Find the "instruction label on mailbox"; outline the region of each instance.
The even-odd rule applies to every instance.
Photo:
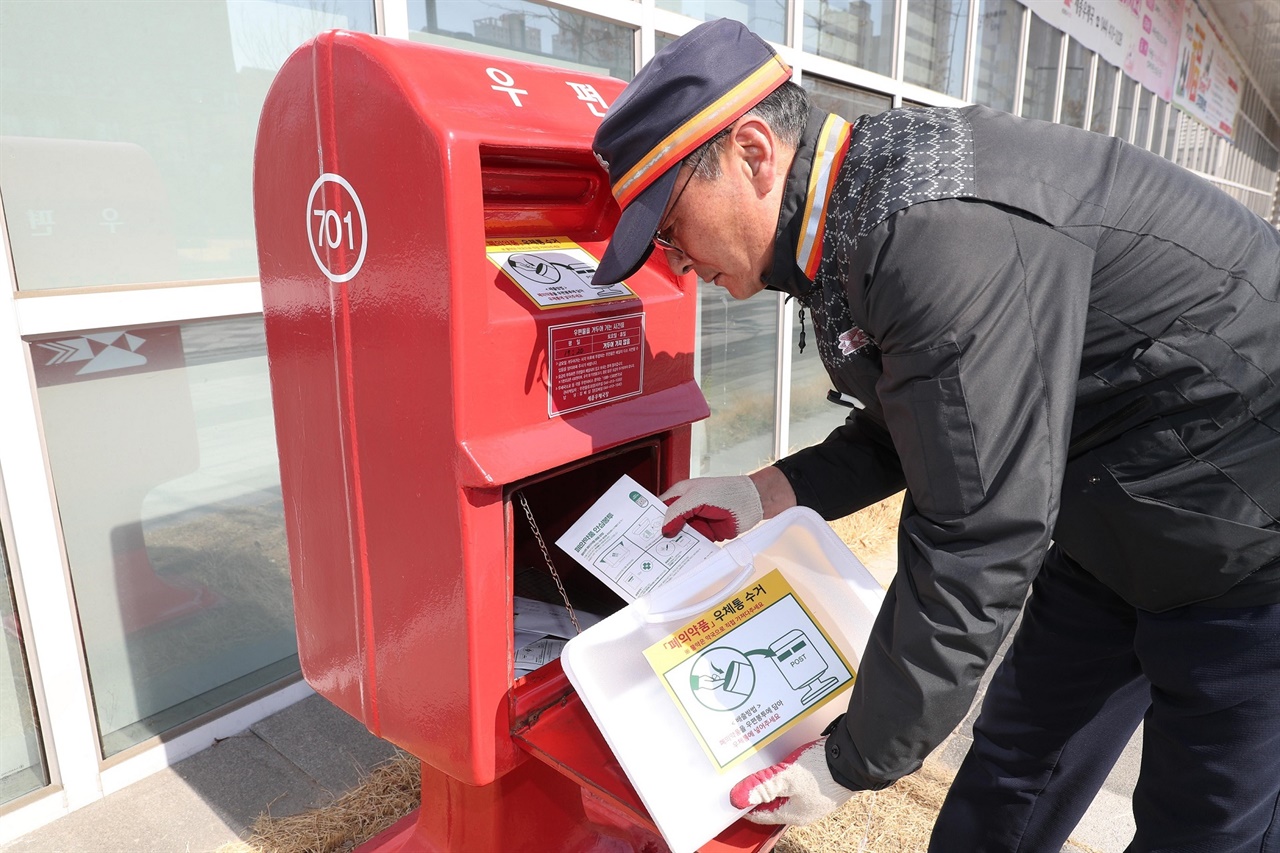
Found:
[[[753,584],[728,596],[710,610],[644,651],[646,658],[719,773],[739,763],[836,696],[854,677],[853,670],[780,572],[775,569]]]
[[[644,313],[631,314],[552,326],[548,328],[548,415],[552,417],[640,394],[643,388]]]
[[[635,297],[635,293],[624,283],[593,285],[591,279],[598,265],[597,260],[578,244],[566,238],[550,238],[489,241],[486,247],[486,257],[541,310],[573,305],[597,304]]]

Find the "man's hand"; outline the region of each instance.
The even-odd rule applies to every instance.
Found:
[[[668,504],[661,533],[667,536],[675,536],[684,524],[688,524],[713,541],[733,538],[753,527],[764,518],[760,495],[753,481],[746,476],[696,478],[679,482],[659,497]]]
[[[828,769],[825,752],[825,736],[798,749],[780,762],[741,780],[731,789],[730,800],[734,808],[756,807],[745,815],[748,820],[761,824],[808,824],[825,817],[849,799],[854,792],[836,782]]]

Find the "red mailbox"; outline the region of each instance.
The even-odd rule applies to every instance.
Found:
[[[619,212],[590,149],[591,136],[622,82],[590,74],[344,32],[331,32],[303,45],[283,66],[266,99],[255,152],[254,211],[302,669],[317,691],[423,761],[423,809],[378,844],[417,850],[528,850],[665,849],[643,807],[555,661],[519,679],[513,671],[513,596],[561,602],[604,615],[623,605],[594,578],[560,554],[550,570],[538,537],[548,546],[616,479],[626,473],[656,492],[688,474],[689,424],[709,412],[693,377],[694,283],[675,279],[656,259],[620,286],[592,289],[589,279]],[[704,850],[758,850],[771,845],[774,834],[741,821]]]

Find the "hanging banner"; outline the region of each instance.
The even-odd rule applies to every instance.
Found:
[[[1142,0],[1142,6],[1132,22],[1133,30],[1128,41],[1123,71],[1163,100],[1171,100],[1181,28],[1184,15],[1184,0]]]
[[[1235,60],[1219,32],[1195,0],[1188,0],[1185,5],[1180,46],[1173,90],[1173,103],[1220,135],[1232,139],[1234,118],[1239,104],[1241,74]]]
[[[1061,3],[1032,2],[1027,5],[1038,16],[1057,29],[1062,31],[1115,66],[1122,67],[1126,57],[1129,41],[1138,16],[1138,7],[1144,0],[1062,0]]]
[[[1196,0],[1063,0],[1059,2],[1036,1],[1026,4],[1036,15],[1114,65],[1162,99],[1170,101],[1210,127],[1215,132],[1230,139],[1239,99],[1241,73],[1228,45]]]
[[[1124,72],[1163,99],[1170,100],[1185,0],[1064,0],[1060,3],[1032,3],[1029,7],[1041,18]]]

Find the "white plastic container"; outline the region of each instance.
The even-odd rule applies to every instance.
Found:
[[[883,592],[870,573],[814,511],[795,507],[748,532],[686,576],[638,600],[567,642],[561,657],[563,668],[674,853],[692,853],[744,814],[730,805],[728,792],[738,780],[779,760],[816,737],[844,709]]]

